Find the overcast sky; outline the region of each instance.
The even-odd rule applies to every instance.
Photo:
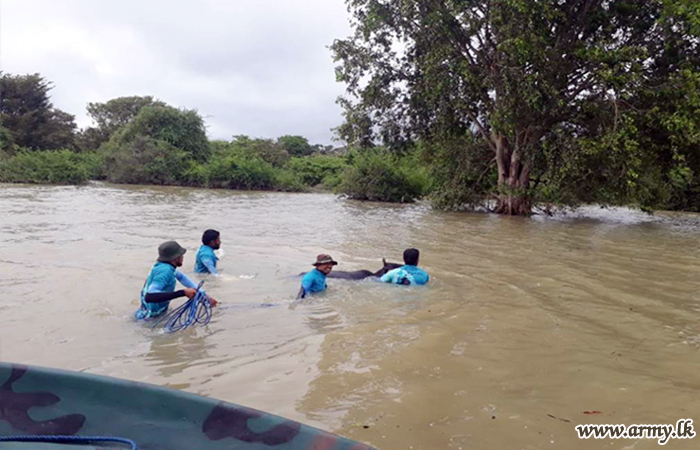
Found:
[[[74,115],[80,128],[90,124],[84,108],[88,102],[103,102],[119,96],[151,95],[174,106],[198,110],[205,120],[210,138],[228,139],[237,134],[272,138],[287,134],[302,134],[313,143],[332,144],[332,128],[342,123],[341,110],[334,100],[344,92],[344,85],[335,82],[334,65],[328,46],[336,39],[349,36],[348,13],[342,0],[0,0],[0,70],[14,74],[39,73],[56,85],[51,93],[54,106]]]

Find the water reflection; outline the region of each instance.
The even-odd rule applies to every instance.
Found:
[[[156,369],[161,376],[169,378],[197,365],[201,362],[209,360],[211,356],[210,350],[214,349],[214,336],[209,336],[197,330],[191,329],[181,333],[167,333],[163,332],[149,333],[150,348],[143,358],[150,366]]]

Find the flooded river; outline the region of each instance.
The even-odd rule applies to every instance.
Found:
[[[579,440],[573,427],[578,424],[668,424],[687,417],[700,422],[700,216],[685,214],[648,216],[634,211],[589,208],[574,216],[533,219],[437,212],[424,205],[400,206],[352,202],[323,194],[246,193],[175,188],[97,186],[79,187],[0,186],[0,360],[82,371],[159,384],[249,406],[304,422],[385,449],[612,449],[639,450],[659,448],[655,440]],[[224,254],[219,264],[224,276],[206,281],[207,291],[223,303],[209,326],[167,336],[133,320],[139,293],[162,241],[175,239],[188,249],[183,270],[191,275],[201,232],[209,227],[221,230]],[[329,280],[329,291],[292,305],[300,280],[293,275],[308,269],[318,253],[331,253],[343,270],[380,269],[382,257],[399,262],[403,249],[413,246],[422,250],[421,264],[433,277],[426,287],[391,286],[368,280],[360,282]],[[700,437],[690,440],[671,440],[667,449],[698,449]]]

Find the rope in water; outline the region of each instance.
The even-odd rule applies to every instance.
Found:
[[[89,436],[61,436],[41,435],[37,436],[20,435],[16,436],[0,436],[0,442],[23,442],[69,444],[91,444],[101,442],[112,442],[131,446],[131,450],[138,450],[137,444],[133,441],[129,439],[117,437]]]
[[[171,312],[165,315],[161,318],[153,325],[153,329],[161,325],[165,331],[171,333],[185,329],[196,324],[202,325],[206,325],[210,322],[212,315],[212,308],[210,299],[207,295],[201,288],[204,282],[203,281],[198,285],[196,295]]]

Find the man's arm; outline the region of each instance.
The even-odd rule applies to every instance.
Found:
[[[172,292],[163,292],[164,286],[162,280],[156,279],[151,282],[143,299],[148,303],[159,303],[169,301],[184,296],[191,298],[196,294],[196,290],[191,288]]]
[[[176,270],[175,275],[176,278],[180,283],[188,288],[184,290],[187,297],[191,299],[195,296],[197,291],[198,285],[191,280],[191,279],[181,272]],[[211,296],[208,296],[212,306],[216,306],[219,302]],[[191,296],[188,294],[191,290]],[[203,290],[200,291],[204,292]]]
[[[427,284],[429,282],[430,278],[428,274],[426,273],[424,273],[424,277],[422,281],[422,284]]]
[[[416,283],[416,284],[423,285],[427,284],[429,280],[429,276],[428,273],[421,269],[414,274],[413,275],[414,279]]]
[[[153,292],[145,294],[144,300],[148,303],[160,303],[172,300],[181,297],[185,296],[185,290],[178,290],[180,291],[168,292]]]
[[[198,285],[195,283],[188,277],[183,273],[177,270],[175,272],[175,276],[178,281],[184,286],[188,288],[197,289]]]
[[[309,291],[310,293],[310,290],[313,284],[313,278],[307,274],[302,278],[301,287],[299,292],[297,298],[304,298]]]
[[[380,281],[386,283],[393,283],[394,281],[395,275],[399,269],[394,269],[384,274],[380,279]]]
[[[208,272],[213,275],[218,275],[218,272],[216,268],[215,261],[211,258],[203,258],[201,261],[203,265],[207,268]]]

